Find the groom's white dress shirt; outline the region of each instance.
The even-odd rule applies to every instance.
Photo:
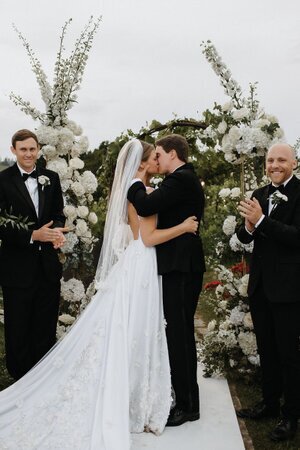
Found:
[[[34,205],[37,217],[38,217],[39,195],[38,197],[38,182],[37,178],[30,177],[29,176],[25,182],[25,184]],[[18,163],[17,164],[17,165],[20,171],[22,176],[23,176],[23,172],[25,174],[29,174],[36,170],[36,167],[29,173],[25,171],[20,167]]]

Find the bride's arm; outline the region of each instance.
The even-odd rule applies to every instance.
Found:
[[[196,234],[198,226],[198,222],[195,216],[190,217],[178,225],[167,229],[156,229],[156,215],[146,217],[140,219],[140,233],[144,244],[148,247],[154,246],[165,242],[175,238],[183,234],[187,233],[191,233]]]

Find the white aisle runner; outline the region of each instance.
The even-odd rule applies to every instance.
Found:
[[[166,427],[162,436],[157,437],[150,433],[132,434],[133,443],[132,450],[244,450],[244,446],[230,394],[227,381],[223,379],[203,378],[199,366],[198,375],[201,407],[200,416],[200,420],[186,423],[178,427]]]

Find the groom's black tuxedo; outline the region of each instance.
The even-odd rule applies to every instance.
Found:
[[[266,404],[272,407],[278,408],[280,396],[284,393],[285,400],[283,412],[286,417],[300,417],[300,297],[299,290],[300,268],[300,181],[294,176],[286,185],[283,194],[287,196],[287,201],[281,200],[268,216],[269,186],[265,186],[255,191],[253,195],[259,202],[266,216],[251,235],[246,230],[244,224],[240,227],[237,233],[239,240],[244,243],[248,243],[254,240],[254,248],[250,264],[250,272],[248,290],[251,312],[254,324],[263,375],[263,394]]]
[[[38,182],[38,215],[19,169],[16,164],[0,173],[0,209],[18,216],[27,217],[32,224],[28,230],[20,229],[10,226],[0,227],[0,238],[2,242],[0,250],[0,283],[3,288],[5,320],[6,356],[8,370],[14,378],[19,378],[35,364],[49,349],[54,343],[60,291],[60,280],[62,272],[62,267],[58,259],[58,254],[51,243],[36,242],[30,243],[32,231],[53,220],[53,227],[63,227],[65,220],[63,214],[63,199],[58,175],[54,172],[46,169],[38,168],[37,173],[38,177],[42,175],[49,179],[49,183],[44,187]]]
[[[201,239],[199,235],[187,233],[157,246],[158,273],[163,275],[163,293],[164,311],[167,323],[167,335],[171,369],[172,381],[176,396],[176,407],[188,412],[199,412],[199,398],[197,380],[197,365],[194,336],[194,315],[202,285],[203,272],[205,271],[205,265]],[[177,225],[190,216],[196,216],[199,222],[203,216],[204,204],[204,196],[202,187],[199,180],[194,171],[192,164],[184,164],[172,173],[166,176],[160,187],[148,195],[142,182],[135,182],[128,191],[128,199],[134,206],[140,216],[148,216],[158,213],[158,229],[165,229]]]

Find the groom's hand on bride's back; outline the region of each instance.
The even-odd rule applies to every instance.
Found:
[[[198,229],[199,223],[196,216],[190,216],[182,222],[182,225],[186,233],[191,233],[196,234]]]

